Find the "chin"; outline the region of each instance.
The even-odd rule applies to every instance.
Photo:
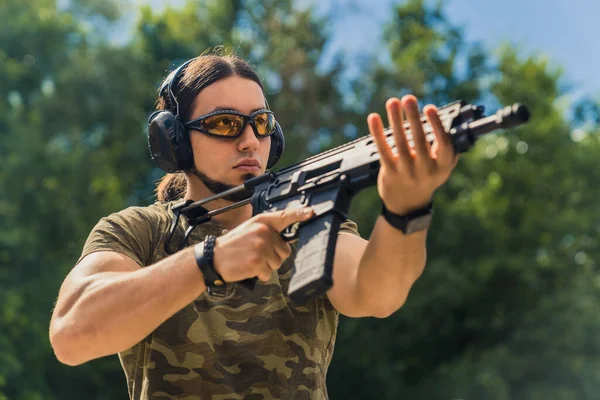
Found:
[[[261,172],[257,172],[251,173],[245,172],[241,177],[242,183],[253,178],[258,176],[262,174]]]

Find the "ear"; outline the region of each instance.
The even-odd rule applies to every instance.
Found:
[[[275,131],[271,136],[271,144],[268,162],[267,163],[267,169],[273,168],[278,161],[282,155],[285,149],[285,141],[282,129],[278,122],[276,122],[276,127]]]

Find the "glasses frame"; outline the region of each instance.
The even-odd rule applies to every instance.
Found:
[[[260,139],[271,136],[277,130],[277,123],[275,115],[273,112],[267,109],[262,109],[255,111],[248,115],[232,109],[227,109],[223,110],[217,110],[201,116],[184,124],[186,128],[199,131],[200,132],[210,136],[225,139],[234,139],[240,137],[245,129],[246,126],[249,122],[256,137]],[[210,117],[216,116],[217,115],[235,115],[243,118],[243,123],[237,134],[233,136],[220,135],[212,133],[205,129],[201,124],[202,121]],[[275,123],[272,131],[268,134],[264,135],[260,135],[253,119],[258,115],[267,113],[273,116]]]

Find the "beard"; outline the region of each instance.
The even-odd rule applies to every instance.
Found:
[[[191,172],[198,178],[199,178],[206,187],[214,194],[218,194],[236,187],[236,185],[229,184],[209,178],[208,176],[201,172],[197,168],[193,168]],[[245,188],[242,190],[237,192],[223,197],[223,199],[232,202],[239,202],[247,199],[251,197],[254,191]],[[248,173],[241,178],[245,181],[254,178],[254,174]]]

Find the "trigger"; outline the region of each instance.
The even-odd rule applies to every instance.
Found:
[[[285,228],[281,234],[282,238],[287,241],[292,241],[296,239],[297,239],[298,235],[300,222],[297,222]]]

